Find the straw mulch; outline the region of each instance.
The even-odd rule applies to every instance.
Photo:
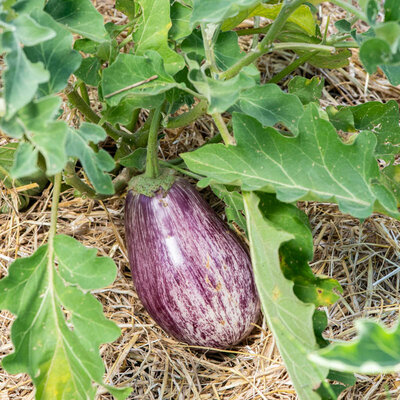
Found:
[[[75,197],[72,188],[62,192],[59,214],[58,233],[70,234],[87,246],[99,249],[99,255],[112,256],[118,268],[118,275],[113,285],[94,293],[103,304],[105,314],[120,326],[123,333],[115,343],[103,345],[100,350],[106,367],[105,382],[116,385],[129,385],[133,387],[132,399],[150,400],[157,399],[223,399],[227,400],[276,399],[296,399],[296,395],[276,347],[274,340],[263,319],[244,342],[228,351],[204,351],[184,345],[167,336],[149,317],[138,299],[132,285],[124,241],[123,213],[124,195],[100,202]],[[397,274],[376,283],[398,267],[399,254],[400,223],[384,216],[374,215],[363,223],[339,212],[336,206],[322,203],[303,203],[299,206],[306,212],[311,222],[315,246],[315,255],[312,266],[315,273],[328,275],[338,279],[344,290],[343,297],[332,307],[326,309],[329,320],[326,338],[351,339],[355,335],[354,320],[363,317],[380,318],[390,327],[396,321],[399,307],[398,293],[400,282]],[[52,189],[51,184],[27,211],[17,212],[15,197],[12,213],[0,215],[0,277],[6,275],[8,266],[15,258],[29,256],[47,239],[50,216],[50,202]],[[350,66],[340,70],[324,71],[305,66],[296,72],[304,76],[320,75],[326,79],[322,105],[357,104],[371,100],[385,101],[399,98],[400,89],[391,87],[382,75],[378,74],[368,79],[354,52]],[[180,152],[190,150],[204,143],[205,139],[213,135],[216,129],[207,116],[186,129],[165,131],[160,154],[165,158],[174,157]],[[358,383],[343,393],[342,399],[372,399],[397,398],[400,394],[400,382],[397,375],[368,376],[357,375]],[[35,396],[28,375],[10,375],[0,368],[0,399],[31,399]],[[260,59],[259,66],[265,80],[288,64],[293,56],[286,51]],[[13,350],[9,335],[13,316],[6,312],[0,312],[0,359]],[[113,10],[111,0],[93,2],[107,19],[122,24],[124,17]],[[223,204],[206,190],[203,194],[223,217]],[[324,15],[330,15],[337,19],[345,17],[341,10],[325,5]],[[82,117],[67,108],[63,118],[76,125]],[[111,399],[110,395],[100,391],[98,399]],[[2,192],[1,202],[10,201]],[[93,93],[93,107],[99,106]],[[0,145],[8,140],[2,135]]]

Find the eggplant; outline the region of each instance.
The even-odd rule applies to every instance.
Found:
[[[225,222],[223,222],[191,184],[182,178],[178,178],[167,193],[159,191],[152,197],[128,192],[125,207],[125,220],[126,242],[133,281],[139,298],[150,315],[164,330],[177,339],[192,345],[219,348],[225,348],[237,343],[249,334],[258,318],[260,310],[260,304],[252,272],[250,257],[245,247]]]

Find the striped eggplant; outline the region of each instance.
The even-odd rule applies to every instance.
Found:
[[[154,197],[129,192],[126,199],[125,216],[126,241],[132,274],[137,293],[144,306],[155,321],[167,332],[179,340],[194,345],[221,348],[225,348],[237,343],[251,331],[252,323],[256,322],[260,309],[259,301],[253,278],[250,258],[244,246],[230,229],[217,215],[191,184],[179,177],[166,194],[156,193]]]

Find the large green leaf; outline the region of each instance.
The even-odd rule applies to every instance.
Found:
[[[169,32],[169,37],[175,41],[179,41],[191,34],[192,30],[190,23],[190,16],[191,18],[192,9],[176,1],[171,7],[171,18],[172,26]]]
[[[235,17],[225,20],[221,28],[224,31],[230,30],[234,28],[244,20],[256,16],[260,16],[268,19],[275,20],[277,17],[282,7],[282,3],[280,4],[259,4],[241,12]],[[309,7],[305,5],[301,5],[288,17],[288,21],[294,23],[311,36],[315,35],[316,29],[316,24],[312,13]]]
[[[284,93],[276,84],[267,84],[254,87],[241,93],[238,105],[243,112],[255,118],[265,126],[273,126],[278,122],[282,123],[293,132],[297,134],[299,118],[303,115],[304,111],[302,104],[298,97],[294,95]]]
[[[157,51],[163,59],[166,71],[173,75],[184,67],[184,61],[181,55],[180,55],[170,48],[168,44],[168,32],[172,25],[170,15],[170,0],[137,0],[142,10],[141,17],[138,22],[138,26],[136,30],[133,34],[133,39],[135,43],[135,55],[143,55],[146,51],[151,50]]]
[[[53,30],[47,27],[40,25],[33,19],[28,15],[22,14],[13,21],[13,25],[15,26],[16,30],[16,34],[20,41],[26,46],[33,46],[50,39],[55,38],[56,34]]]
[[[56,36],[52,39],[34,46],[25,48],[24,51],[31,62],[42,62],[50,73],[50,78],[48,82],[40,84],[40,92],[43,96],[59,92],[65,87],[70,76],[79,66],[81,61],[81,57],[78,52],[72,49],[72,43],[73,39],[71,34],[62,26],[56,22],[46,13],[36,8],[31,15],[36,22],[51,29],[56,32]]]
[[[64,167],[67,161],[67,156],[65,147],[66,143],[68,128],[64,121],[53,121],[59,110],[61,99],[56,96],[48,96],[32,102],[20,110],[15,119],[22,125],[26,136],[38,151],[39,150],[46,160],[46,171],[49,175],[53,175],[61,171]],[[18,165],[13,166],[20,169],[21,173],[25,170]],[[29,153],[33,156],[33,152]],[[21,158],[21,162],[25,161]]]
[[[229,18],[236,16],[240,12],[248,9],[260,3],[260,0],[234,0],[230,1],[222,0],[194,0],[193,11],[191,18],[191,24],[194,26],[200,23],[220,23]]]
[[[59,23],[64,25],[73,32],[81,35],[95,41],[101,42],[108,38],[108,34],[104,26],[103,18],[93,5],[90,0],[49,0],[46,5],[45,10],[50,15]]]
[[[107,194],[114,194],[114,189],[112,184],[111,177],[104,172],[114,169],[114,161],[108,152],[102,149],[96,152],[90,147],[90,142],[96,144],[105,139],[107,136],[105,132],[100,126],[84,122],[81,126],[79,130],[69,130],[66,145],[67,155],[79,158],[84,169],[91,182],[98,193]]]
[[[10,49],[5,58],[7,68],[3,75],[4,83],[4,95],[7,109],[6,112],[6,119],[10,118],[21,108],[30,102],[37,92],[39,85],[49,80],[49,73],[45,69],[42,62],[34,62],[42,60],[29,60],[21,47],[14,34],[10,32],[5,32],[2,36],[3,45]]]
[[[11,336],[16,351],[3,359],[3,367],[12,374],[29,373],[36,387],[36,398],[43,399],[63,400],[94,399],[96,392],[93,382],[107,387],[103,382],[104,366],[99,353],[100,344],[113,341],[119,336],[120,330],[114,323],[106,319],[102,312],[101,304],[89,293],[82,290],[84,288],[101,288],[112,283],[117,272],[113,260],[94,257],[95,250],[89,250],[72,238],[62,235],[54,238],[54,254],[60,265],[60,269],[55,269],[54,256],[49,250],[48,245],[41,246],[32,256],[16,260],[9,268],[9,274],[0,281],[0,308],[7,309],[18,317],[12,325]],[[91,260],[94,270],[97,266],[102,270],[102,274],[95,273],[88,276],[86,271],[81,270],[87,266],[82,260]],[[110,388],[117,399],[125,399],[131,390]],[[74,271],[72,280],[69,271]]]
[[[285,277],[294,282],[294,291],[298,298],[306,303],[312,303],[316,306],[327,306],[336,302],[339,297],[334,291],[342,292],[340,284],[336,280],[323,276],[315,276],[312,271],[308,263],[312,261],[313,257],[313,239],[309,222],[307,216],[295,206],[291,204],[283,203],[277,200],[275,195],[266,193],[259,192],[258,196],[260,199],[260,207],[263,211],[264,216],[278,227],[291,234],[293,239],[282,244],[280,250],[280,255],[281,267]]]
[[[299,124],[299,133],[297,137],[286,137],[272,128],[263,128],[259,122],[251,117],[240,114],[233,114],[233,125],[237,146],[225,146],[221,144],[211,144],[189,153],[182,155],[189,169],[208,178],[199,182],[205,185],[213,182],[234,185],[241,185],[243,190],[259,190],[277,193],[277,198],[284,202],[292,202],[298,200],[317,200],[337,202],[342,211],[360,218],[368,217],[378,205],[390,215],[399,216],[394,195],[374,180],[379,179],[380,173],[374,154],[376,139],[373,133],[367,131],[360,133],[352,145],[343,144],[333,126],[319,115],[319,110],[316,105],[311,103],[301,118]]]
[[[293,283],[285,278],[281,270],[279,259],[279,247],[283,243],[293,239],[292,235],[276,227],[264,214],[265,209],[259,209],[259,199],[255,193],[244,193],[244,201],[249,235],[251,256],[255,279],[263,309],[269,328],[273,332],[278,348],[283,359],[300,400],[316,400],[320,398],[314,391],[326,377],[329,369],[318,367],[307,358],[307,354],[318,348],[313,330],[313,316],[315,307],[311,304],[306,304],[299,300],[293,291]]]
[[[378,322],[370,320],[358,320],[355,322],[358,333],[358,337],[351,342],[335,343],[310,355],[310,359],[321,365],[331,367],[339,371],[355,372],[365,374],[372,374],[398,372],[400,371],[400,324],[392,329],[386,329],[383,325]]]
[[[387,103],[373,102],[369,102],[355,106],[346,107],[341,105],[337,109],[329,108],[328,111],[330,119],[336,128],[351,132],[367,130],[374,132],[377,139],[377,145],[375,151],[376,157],[388,161],[393,161],[395,155],[400,154],[400,129],[399,122],[400,118],[398,102],[390,99]]]
[[[178,85],[171,76],[165,72],[162,58],[156,51],[149,51],[144,56],[140,56],[131,54],[120,54],[112,65],[105,69],[102,76],[102,83],[103,95],[106,96],[122,89],[127,89],[106,99],[111,106],[116,106],[123,98],[130,97],[140,98],[146,96],[153,96],[164,92]],[[128,89],[131,85],[142,82],[156,74],[157,78],[136,88]]]

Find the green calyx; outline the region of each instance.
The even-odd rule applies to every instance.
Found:
[[[176,178],[173,171],[170,169],[162,169],[160,175],[156,178],[152,178],[148,177],[144,174],[136,176],[131,180],[129,184],[129,188],[136,194],[142,194],[148,197],[153,197],[157,192],[162,191],[163,193],[167,193],[174,183]]]

